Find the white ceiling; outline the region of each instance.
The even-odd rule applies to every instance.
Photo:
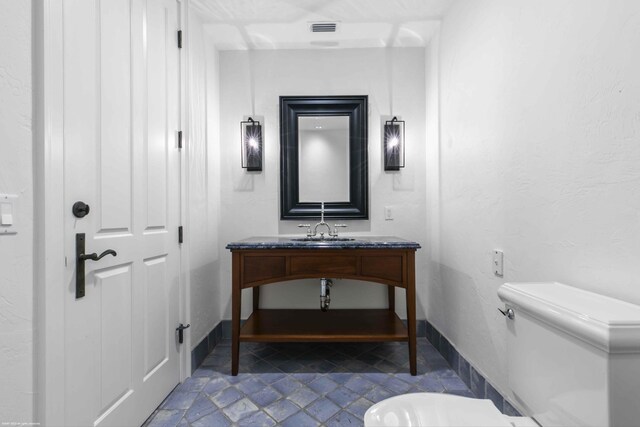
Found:
[[[202,18],[206,29],[218,50],[276,49],[306,49],[425,46],[435,31],[442,16],[454,0],[191,0]],[[313,33],[308,30],[310,22],[338,22],[338,30],[334,33]]]

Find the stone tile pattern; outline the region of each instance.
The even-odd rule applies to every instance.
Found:
[[[220,330],[214,349],[188,379],[177,387],[145,423],[144,427],[232,426],[326,426],[363,425],[364,412],[374,403],[395,395],[425,391],[454,394],[473,397],[471,390],[451,368],[440,352],[424,338],[418,338],[418,376],[408,374],[408,347],[406,343],[241,343],[240,374],[234,377],[230,375],[231,351],[230,341],[224,338],[225,332]]]
[[[521,416],[521,414],[483,377],[481,373],[462,356],[448,340],[431,324],[426,320],[426,336],[428,341],[442,356],[447,362],[452,369],[469,389],[475,397],[482,399],[490,399],[501,412],[510,416]]]

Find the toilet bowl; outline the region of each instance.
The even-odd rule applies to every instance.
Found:
[[[502,414],[495,406],[492,401],[483,399],[475,399],[453,395],[434,393],[413,393],[389,398],[374,405],[365,413],[364,421],[365,427],[384,427],[445,426],[468,427],[539,427],[534,421],[526,417],[513,417]]]
[[[505,304],[507,345],[508,398],[528,417],[513,417],[502,414],[491,401],[437,393],[418,393],[395,396],[371,406],[364,415],[365,427],[392,426],[503,426],[507,427],[560,426],[606,427],[611,426],[637,426],[640,421],[640,406],[636,403],[640,392],[640,306],[555,282],[547,283],[506,283],[499,288],[498,295]]]

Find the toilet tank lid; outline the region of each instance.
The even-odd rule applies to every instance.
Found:
[[[557,282],[527,282],[525,283],[506,283],[498,289],[498,297],[516,311],[523,310],[540,320],[611,353],[640,353],[640,306]]]

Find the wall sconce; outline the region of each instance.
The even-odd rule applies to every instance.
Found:
[[[395,171],[405,167],[405,154],[404,149],[405,142],[404,137],[405,125],[405,121],[400,121],[394,116],[392,120],[385,122],[384,129],[384,171]]]
[[[242,167],[247,169],[247,171],[262,171],[262,128],[260,122],[255,121],[250,117],[245,121],[241,121],[241,139],[242,161]]]

